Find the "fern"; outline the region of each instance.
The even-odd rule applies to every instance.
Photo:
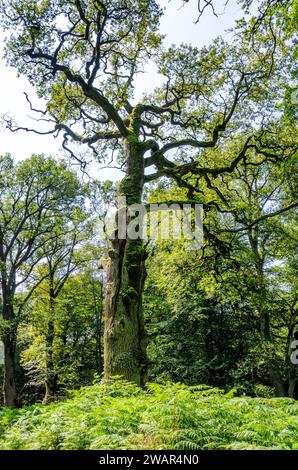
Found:
[[[175,449],[182,450],[215,449],[298,449],[298,403],[289,399],[234,397],[232,393],[226,395],[220,390],[204,386],[189,387],[179,384],[149,384],[148,389],[144,391],[132,384],[115,379],[112,384],[97,383],[93,385],[71,393],[66,401],[46,406],[40,405],[21,410],[0,410],[0,449],[43,449],[47,450],[90,449],[98,450],[121,449]]]

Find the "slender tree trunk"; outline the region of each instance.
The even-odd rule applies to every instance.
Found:
[[[296,318],[296,311],[293,315],[293,311],[291,317],[291,323],[289,329],[287,341],[286,356],[286,361],[288,372],[288,397],[298,400],[298,365],[291,362],[291,357],[293,350],[291,347],[292,342],[298,339],[298,332],[293,332],[296,325],[295,316]]]
[[[102,373],[102,329],[103,307],[103,282],[100,282],[100,290],[99,297],[97,294],[93,280],[93,296],[94,308],[96,324],[95,328],[96,328],[95,334],[96,338],[96,370],[98,374]]]
[[[298,374],[297,365],[296,367],[296,372],[295,370],[296,375],[295,377],[291,377],[289,378],[288,395],[291,398],[298,400]]]
[[[17,405],[16,376],[16,366],[15,362],[16,348],[16,335],[13,331],[3,337],[4,349],[4,358],[5,356],[4,365],[3,393],[4,395],[4,406],[6,407],[15,408]]]
[[[284,380],[283,379],[282,375],[278,366],[278,365],[273,363],[269,368],[269,375],[277,396],[280,397],[284,397],[288,396]]]
[[[54,319],[55,311],[55,304],[53,284],[52,280],[50,280],[49,303],[49,308],[50,318],[48,324],[46,336],[46,369],[45,390],[44,403],[49,403],[54,400],[55,400],[57,391],[57,375],[55,371],[53,352],[54,347],[55,331],[55,323]]]
[[[46,339],[46,371],[45,390],[44,403],[49,403],[55,399],[57,391],[57,375],[54,369],[53,347],[54,345],[54,321],[50,320],[48,324],[48,329]]]
[[[105,379],[109,380],[112,376],[120,376],[141,386],[145,385],[147,374],[146,337],[144,327],[142,304],[142,297],[146,273],[145,268],[145,250],[143,242],[140,238],[135,240],[128,237],[120,240],[119,225],[118,232],[110,247],[109,253],[110,261],[107,273],[105,311],[104,356],[104,369]],[[142,146],[134,140],[125,142],[125,147],[127,159],[127,166],[126,177],[122,180],[119,190],[119,196],[125,197],[127,206],[141,203],[144,181],[144,168]],[[127,224],[132,220],[127,216]]]
[[[3,386],[4,406],[12,408],[17,407],[16,371],[16,342],[17,334],[16,327],[11,323],[14,318],[13,303],[12,304],[13,295],[7,281],[6,271],[1,273],[2,283],[2,319],[8,323],[8,327],[2,338],[4,346],[4,369]]]
[[[260,331],[262,340],[270,347],[270,353],[268,369],[268,373],[272,384],[278,397],[283,397],[287,396],[287,390],[278,364],[274,352],[274,345],[272,339],[270,323],[270,315],[266,301],[267,297],[267,292],[264,271],[264,262],[259,253],[257,236],[249,235],[250,245],[254,256],[254,260],[258,285],[258,294],[259,302],[258,308],[260,316]]]

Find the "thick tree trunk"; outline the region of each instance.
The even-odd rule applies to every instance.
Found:
[[[269,375],[273,386],[278,397],[286,397],[287,395],[287,391],[284,380],[283,379],[280,371],[278,365],[274,364],[272,364],[269,368]]]
[[[141,386],[145,385],[147,374],[146,337],[144,327],[142,304],[142,296],[145,278],[145,250],[141,238],[135,240],[128,237],[120,240],[119,225],[115,238],[111,243],[109,252],[110,261],[107,273],[105,309],[104,358],[104,371],[105,379],[109,380],[112,376],[120,376]],[[120,184],[119,196],[125,197],[127,206],[141,203],[144,180],[144,166],[141,145],[134,141],[126,142],[127,168],[126,176]],[[127,216],[127,224],[131,217]]]

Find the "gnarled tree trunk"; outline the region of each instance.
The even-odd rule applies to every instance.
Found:
[[[147,374],[146,337],[144,326],[142,303],[142,296],[145,278],[145,251],[142,238],[132,239],[128,236],[120,235],[119,219],[121,211],[125,210],[129,205],[141,203],[144,181],[143,145],[132,139],[125,142],[125,148],[127,160],[126,176],[122,181],[119,188],[119,196],[126,199],[126,208],[118,209],[118,225],[115,238],[111,243],[109,252],[110,260],[107,274],[106,285],[105,312],[104,357],[104,371],[105,379],[109,380],[112,376],[120,376],[141,386],[145,385]],[[126,223],[130,224],[131,218],[126,210]]]

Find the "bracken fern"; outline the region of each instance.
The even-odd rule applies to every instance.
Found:
[[[116,379],[109,385],[99,383],[71,393],[68,399],[64,402],[36,406],[20,410],[0,410],[0,449],[44,449],[48,450],[85,449],[172,449],[185,450],[210,449],[298,449],[298,404],[291,399],[235,397],[233,391],[227,394],[220,390],[204,386],[190,387],[179,384],[149,384],[146,390],[142,390],[132,384]]]

